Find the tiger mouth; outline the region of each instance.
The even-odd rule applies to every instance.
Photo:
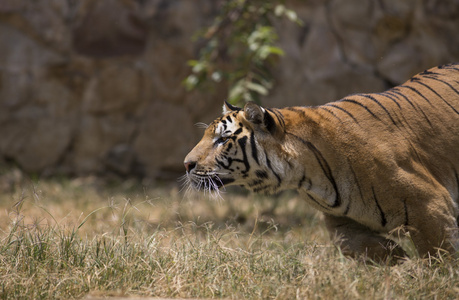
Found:
[[[230,178],[221,177],[216,174],[199,172],[199,173],[190,174],[192,173],[187,174],[191,185],[194,189],[199,190],[217,190],[222,187],[235,181],[234,179]]]

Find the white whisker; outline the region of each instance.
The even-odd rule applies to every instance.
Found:
[[[219,175],[227,175],[231,173],[228,172],[214,172],[214,174],[218,176]]]
[[[201,122],[199,122],[194,125],[199,128],[206,129],[210,126],[209,125]]]
[[[223,191],[226,191],[226,189],[222,181],[219,176],[215,176],[216,179],[220,182],[221,186],[223,189]],[[220,188],[219,190],[217,186],[216,190],[217,189],[220,194]]]
[[[222,180],[218,175],[226,175],[229,173],[223,172],[209,172],[204,176],[199,176],[191,174],[188,172],[177,180],[182,183],[183,187],[181,188],[180,192],[185,191],[185,196],[189,196],[193,191],[203,191],[205,195],[209,196],[211,198],[216,199],[223,200],[221,193],[226,190]]]

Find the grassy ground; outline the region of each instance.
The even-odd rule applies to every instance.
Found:
[[[229,192],[224,195],[225,200],[210,200],[200,196],[185,198],[175,187],[145,186],[133,181],[111,184],[101,183],[95,179],[53,180],[37,181],[25,180],[17,170],[0,175],[0,299],[79,298],[87,296],[138,296],[204,298],[347,299],[456,299],[459,294],[459,261],[446,258],[426,260],[414,258],[392,267],[359,262],[344,258],[337,249],[330,244],[319,214],[310,209],[292,193],[275,198],[262,197]]]

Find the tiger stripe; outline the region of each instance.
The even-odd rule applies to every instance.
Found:
[[[358,124],[358,120],[354,117],[354,115],[349,112],[349,111],[344,108],[341,107],[336,104],[327,104],[324,106],[329,106],[337,109],[347,114],[354,122]]]
[[[386,217],[382,209],[376,196],[376,195],[373,185],[371,188],[373,196],[373,198],[375,202],[376,206],[379,211],[381,220],[381,226],[384,227],[386,226],[387,222]]]
[[[352,99],[345,98],[345,99],[340,100],[340,102],[346,102],[354,104],[363,108],[372,116],[379,121],[381,121],[381,119],[373,112],[369,109],[367,105],[363,104],[356,100]]]

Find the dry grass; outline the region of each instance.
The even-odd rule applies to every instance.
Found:
[[[3,190],[0,197],[0,298],[79,298],[87,296],[141,296],[197,298],[357,299],[456,299],[459,292],[459,261],[449,258],[425,260],[412,259],[393,267],[358,262],[344,258],[337,249],[330,244],[319,215],[294,196],[287,194],[277,198],[250,196],[239,193],[228,193],[223,201],[210,201],[200,197],[184,199],[176,188],[152,186],[146,187],[132,181],[116,184],[101,184],[93,179],[31,181],[15,178],[12,172],[1,174],[0,185]]]

